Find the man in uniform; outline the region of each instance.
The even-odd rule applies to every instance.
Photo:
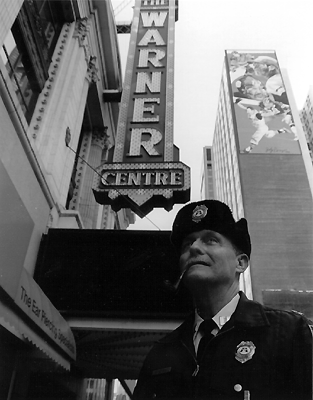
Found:
[[[307,319],[300,313],[272,309],[250,300],[239,289],[239,277],[248,267],[251,250],[250,238],[246,219],[243,218],[236,222],[229,207],[225,204],[215,200],[206,200],[185,205],[178,213],[173,224],[171,240],[180,256],[179,268],[180,282],[184,284],[193,297],[195,310],[182,325],[155,344],[144,362],[134,393],[134,399],[211,399],[230,400],[234,399],[269,400],[312,400],[312,335]]]

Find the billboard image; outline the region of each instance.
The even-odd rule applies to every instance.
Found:
[[[228,71],[237,128],[239,144],[241,153],[292,154],[300,154],[297,131],[292,114],[286,90],[276,56],[275,52],[235,51],[226,51],[227,62],[226,66]]]

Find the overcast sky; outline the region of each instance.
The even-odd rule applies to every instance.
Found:
[[[212,144],[224,53],[225,49],[250,50],[275,50],[281,67],[287,70],[298,109],[302,108],[309,88],[313,83],[313,53],[312,49],[313,37],[313,0],[263,0],[258,2],[249,0],[179,0],[179,18],[175,25],[175,97],[174,120],[174,144],[180,148],[180,161],[191,167],[191,201],[200,200],[200,181],[203,147]],[[154,229],[170,230],[175,214],[183,205],[175,205],[171,213],[161,209],[155,209],[143,219],[136,217],[136,223],[128,229],[156,230]],[[115,16],[117,21],[128,21],[132,20],[134,0]],[[129,35],[119,35],[123,69],[126,61],[128,47]],[[112,0],[114,10],[126,0]]]

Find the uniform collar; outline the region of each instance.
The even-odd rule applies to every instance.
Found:
[[[242,327],[260,327],[271,326],[264,310],[264,306],[257,302],[248,299],[243,292],[239,292],[240,298],[237,308],[233,316],[235,326]]]
[[[239,292],[240,298],[237,307],[235,311],[232,315],[230,321],[226,324],[232,324],[236,327],[243,328],[262,327],[271,326],[265,314],[263,306],[259,303],[248,299],[243,292]],[[192,334],[195,320],[193,312],[178,328],[159,341],[163,343],[168,343],[176,341],[178,339],[184,340],[185,338],[190,337],[190,341],[192,341]],[[227,328],[225,325],[225,329]]]
[[[226,322],[229,321],[232,315],[235,311],[237,306],[240,299],[240,297],[238,293],[212,318],[213,320],[216,324],[219,329],[221,329]],[[194,333],[196,334],[198,331],[200,325],[203,321],[203,319],[198,313],[196,309],[195,311],[195,316]]]

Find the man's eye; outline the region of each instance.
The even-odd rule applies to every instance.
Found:
[[[209,237],[206,237],[202,239],[203,243],[208,244],[214,243],[218,243],[218,242],[217,238],[216,238],[212,236],[207,236]]]

